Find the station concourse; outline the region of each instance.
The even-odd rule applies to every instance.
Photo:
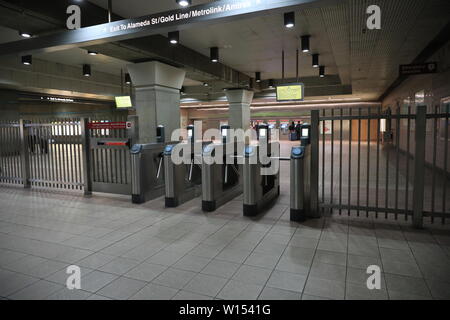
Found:
[[[377,0],[370,4],[359,0],[272,0],[112,1],[102,0],[62,1],[1,0],[0,13],[0,300],[446,300],[450,299],[450,135],[450,3],[445,0]],[[80,281],[71,282],[71,269]]]

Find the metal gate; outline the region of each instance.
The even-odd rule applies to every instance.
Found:
[[[90,172],[88,184],[88,189],[97,192],[113,193],[118,194],[131,195],[131,166],[130,149],[136,139],[136,128],[137,122],[136,117],[129,117],[128,121],[92,120],[86,124],[89,149],[88,153],[87,166]]]
[[[397,106],[392,113],[390,108],[383,112],[381,108],[359,108],[320,110],[312,110],[312,166],[312,176],[316,175],[318,182],[316,186],[312,186],[312,199],[317,199],[317,207],[324,211],[335,212],[342,214],[380,218],[411,221],[415,227],[422,227],[424,216],[431,224],[438,218],[443,224],[450,217],[447,211],[448,163],[448,134],[449,114],[447,109],[443,113],[437,105],[432,112],[427,114],[426,107]]]
[[[41,187],[74,190],[84,190],[85,194],[89,194],[93,191],[131,195],[130,155],[129,150],[133,143],[136,130],[137,120],[134,116],[128,121],[117,121],[123,119],[92,120],[76,118],[72,119],[40,119],[31,121],[21,120],[17,122],[0,122],[0,183],[22,184],[26,187]]]
[[[81,190],[83,185],[82,145],[81,136],[80,119],[42,119],[31,122],[22,120],[18,122],[0,124],[0,182],[19,183],[27,187],[34,186],[77,190]]]
[[[0,183],[23,184],[22,175],[21,143],[20,124],[17,122],[0,122]]]

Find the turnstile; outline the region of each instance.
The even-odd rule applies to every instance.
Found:
[[[237,147],[238,143],[234,141],[230,141],[230,133],[231,127],[228,125],[223,125],[220,129],[223,142],[210,144],[203,148],[202,175],[202,207],[203,211],[212,212],[224,204],[242,193],[242,181],[241,177],[242,167],[238,162],[237,155]]]
[[[244,197],[243,210],[245,216],[256,216],[262,209],[279,196],[280,192],[279,183],[279,170],[271,170],[274,161],[279,161],[279,143],[270,143],[270,132],[268,126],[264,125],[258,128],[259,143],[245,146],[243,172],[243,193]],[[263,172],[265,168],[269,172]],[[265,147],[266,152],[263,151]]]
[[[164,152],[164,166],[165,188],[165,207],[176,207],[187,201],[199,196],[202,192],[201,188],[202,180],[202,167],[199,160],[202,156],[201,152],[204,146],[212,142],[195,142],[203,145],[199,147],[200,153],[196,154],[194,144],[188,141],[177,144],[166,145]],[[190,150],[190,154],[186,155],[181,155],[185,160],[183,163],[177,164],[172,160],[172,155],[173,151],[176,146],[183,150]]]
[[[163,152],[165,145],[164,143],[150,143],[146,144],[136,144],[132,147],[131,152],[132,191],[132,202],[140,204],[164,195],[164,175],[162,174],[163,168]]]
[[[305,221],[310,211],[310,156],[311,158],[310,151],[311,146],[308,142],[308,138],[302,136],[301,146],[295,146],[291,148],[290,163],[290,220],[298,222]]]

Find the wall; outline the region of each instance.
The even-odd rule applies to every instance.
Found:
[[[417,104],[426,104],[428,113],[441,112],[445,112],[444,107],[444,98],[450,98],[450,42],[447,43],[427,61],[434,61],[438,63],[438,73],[432,74],[411,76],[384,99],[382,103],[383,108],[391,107],[394,113],[396,113],[396,107],[400,105],[400,111],[403,115],[408,112],[408,106],[411,106],[411,113],[415,114],[415,108]],[[426,149],[426,160],[428,164],[432,164],[433,160],[434,132],[437,131],[438,135],[436,149],[437,158],[436,163],[439,168],[444,169],[444,156],[445,146],[450,153],[450,141],[446,141],[441,135],[445,120],[439,120],[435,126],[434,120],[430,119],[427,122]],[[399,146],[402,151],[407,151],[407,120],[400,120],[399,130],[397,124],[394,120],[392,124],[394,134],[400,133],[399,141],[400,140]],[[414,121],[411,121],[410,142],[410,153],[413,157],[415,144],[414,140],[415,130]],[[425,94],[423,102],[417,101],[415,94],[423,90]],[[447,158],[447,173],[450,169],[450,157]]]

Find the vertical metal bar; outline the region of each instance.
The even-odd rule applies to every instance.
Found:
[[[283,49],[282,51],[282,81],[284,84],[285,74],[285,53]]]
[[[411,114],[411,106],[408,106],[408,110],[407,129],[407,140],[406,161],[406,173],[405,200],[405,206],[404,204],[405,210],[405,219],[407,222],[408,218],[409,196],[409,174],[410,160],[409,158],[410,154],[410,150],[411,122],[409,117]]]
[[[332,118],[331,123],[331,144],[330,167],[331,171],[330,176],[330,204],[334,204],[334,169],[334,137],[334,109],[331,109],[331,114]]]
[[[389,165],[390,149],[391,145],[387,145],[385,149],[386,149],[386,166],[385,185],[385,209],[386,209],[385,213],[385,217],[386,219],[388,218],[389,198]],[[386,123],[391,123],[391,114],[389,109],[388,112],[386,119]]]
[[[436,170],[437,148],[437,144],[438,126],[437,128],[438,120],[437,116],[438,112],[438,105],[435,105],[435,109],[434,113],[435,117],[433,123],[433,152],[432,169],[432,173],[431,206],[431,223],[434,223],[435,205],[436,180]]]
[[[326,144],[325,126],[326,122],[324,119],[322,122],[322,202],[326,201],[325,200],[325,174],[326,160],[325,153],[326,149],[325,148]],[[324,108],[323,110],[323,117],[327,116],[326,115],[326,112]]]
[[[413,202],[413,226],[417,228],[422,228],[423,224],[424,189],[425,163],[425,151],[426,129],[426,106],[418,106],[416,113],[416,135],[415,140],[416,142],[415,146],[414,169],[414,179]]]
[[[342,156],[343,148],[343,110],[341,107],[340,112],[340,142],[339,161],[339,215],[343,214],[342,213],[342,208],[341,210],[342,202],[342,168],[343,154]]]
[[[350,208],[351,204],[351,173],[352,163],[351,159],[352,149],[352,138],[353,140],[352,133],[352,127],[353,122],[351,118],[350,117],[349,122],[349,146],[348,153],[349,157],[348,162],[348,216],[350,216],[351,212]],[[351,117],[352,115],[352,108],[349,108],[349,116]]]
[[[369,196],[370,176],[370,158],[371,138],[371,119],[370,117],[371,113],[371,109],[372,108],[368,107],[368,111],[367,138],[367,154],[366,175],[366,208],[367,206],[366,213],[366,217],[370,216],[369,215],[369,209],[368,211],[369,203]]]
[[[296,81],[298,84],[299,80],[299,51],[297,48],[296,53]]]
[[[362,108],[358,108],[358,116],[359,114],[358,121],[358,136],[357,157],[357,214],[358,218],[360,213],[359,214],[360,208],[359,210],[360,202],[360,175],[361,155],[361,126]]]
[[[85,118],[80,119],[81,139],[82,144],[83,164],[83,177],[84,191],[84,195],[88,195],[92,194],[92,187],[91,168],[91,164],[90,141],[90,134],[88,126],[89,120]]]
[[[446,213],[446,205],[447,197],[446,199],[447,189],[447,172],[448,166],[447,168],[448,152],[448,144],[449,134],[448,130],[449,124],[449,114],[448,110],[449,109],[445,110],[446,114],[445,122],[445,126],[444,151],[444,160],[443,167],[444,165],[443,171],[446,175],[443,180],[444,180],[443,185],[442,209],[442,224],[444,224],[446,219],[445,217]]]
[[[30,182],[30,160],[28,150],[29,133],[27,127],[26,129],[25,124],[26,122],[22,119],[21,118],[19,122],[20,126],[21,148],[21,156],[22,180],[24,187],[25,188],[29,188],[31,187]]]
[[[400,135],[401,127],[400,129],[401,124],[400,119],[400,107],[398,104],[396,112],[397,117],[396,120],[396,164],[395,191],[395,212],[394,216],[396,221],[398,218],[398,204],[399,198],[398,200],[399,190],[399,171],[400,149]]]
[[[380,141],[381,125],[380,127],[381,121],[380,117],[381,115],[381,105],[378,109],[377,116],[378,116],[377,123],[377,144],[376,165],[376,185],[375,206],[376,208],[375,217],[378,218],[379,198],[379,179],[380,159]]]
[[[311,167],[310,184],[311,192],[310,196],[311,214],[312,217],[320,217],[320,214],[318,208],[319,205],[318,200],[319,189],[318,185],[319,179],[319,166],[318,168],[319,160],[319,110],[311,110],[311,133],[310,131],[311,139]]]

